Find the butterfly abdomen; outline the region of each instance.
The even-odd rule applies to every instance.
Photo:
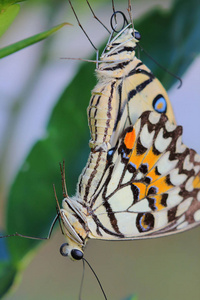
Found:
[[[117,38],[114,38],[106,47],[100,59],[101,61],[96,70],[98,81],[97,85],[92,92],[92,96],[88,108],[88,119],[91,136],[90,147],[93,149],[102,145],[103,143],[107,145],[107,151],[111,147],[110,142],[115,126],[116,121],[120,114],[122,109],[124,110],[124,105],[122,108],[122,99],[120,99],[119,89],[122,82],[130,68],[130,64],[135,56],[136,40],[132,34],[132,30],[129,29]]]
[[[78,189],[77,191],[78,197],[86,202],[90,201],[91,198],[97,188],[100,181],[104,173],[107,159],[107,152],[101,150],[96,152],[91,151],[86,166],[83,170],[79,178]]]
[[[117,84],[116,81],[108,81],[106,84],[101,82],[100,81],[92,92],[92,95],[88,109],[88,118],[89,126],[91,134],[90,147],[93,149],[103,144],[107,145],[107,151],[110,147],[110,138],[113,132],[114,125],[117,114],[116,87]]]

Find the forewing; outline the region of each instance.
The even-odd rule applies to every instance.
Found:
[[[125,129],[113,153],[109,153],[107,165],[104,175],[94,195],[91,200],[90,207],[91,211],[89,221],[89,226],[91,233],[91,237],[107,239],[116,239],[120,238],[131,239],[169,234],[188,229],[200,223],[200,157],[195,151],[188,148],[182,143],[182,127],[173,125],[168,120],[167,115],[146,111],[141,116],[135,124]]]
[[[116,86],[115,103],[119,104],[118,105],[118,113],[115,122],[114,131],[111,138],[111,145],[115,145],[115,144],[119,138],[119,135],[125,127],[129,126],[130,124],[134,124],[143,112],[149,110],[154,111],[160,108],[164,113],[164,110],[170,122],[176,124],[175,119],[170,101],[166,91],[158,79],[154,77],[154,76],[148,67],[142,63],[142,61],[135,57],[123,71],[124,75],[120,80]]]

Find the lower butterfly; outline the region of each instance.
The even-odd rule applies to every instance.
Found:
[[[81,259],[88,239],[127,240],[149,238],[173,234],[189,229],[200,224],[200,156],[193,150],[186,147],[182,142],[182,127],[171,124],[166,115],[153,112],[145,111],[135,124],[126,128],[114,148],[108,151],[105,165],[102,169],[102,176],[92,196],[85,201],[81,199],[79,194],[72,198],[66,197],[63,201],[63,207],[59,212],[63,231],[69,243],[61,245],[61,254],[67,255],[73,259]]]

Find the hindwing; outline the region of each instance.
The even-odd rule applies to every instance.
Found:
[[[90,202],[90,220],[89,225],[91,233],[91,237],[107,239],[115,239],[120,238],[131,239],[140,238],[143,236],[162,235],[188,229],[200,222],[200,156],[193,150],[186,147],[182,142],[182,127],[171,124],[165,114],[160,114],[153,112],[147,111],[143,113],[134,126],[130,126],[125,129],[115,148],[109,151],[107,157],[107,162],[104,174]]]

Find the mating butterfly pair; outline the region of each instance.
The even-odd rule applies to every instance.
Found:
[[[132,28],[132,23],[128,23],[115,37],[110,39],[101,57],[96,71],[99,82],[92,92],[92,96],[88,108],[88,118],[91,135],[90,145],[91,149],[90,155],[85,168],[80,176],[76,195],[70,199],[65,189],[65,196],[61,210],[58,204],[58,213],[55,220],[60,218],[62,230],[67,239],[67,244],[61,245],[61,254],[76,259],[82,259],[84,248],[89,238],[112,240],[136,239],[160,236],[166,235],[188,229],[200,223],[200,156],[182,144],[181,138],[182,134],[182,128],[175,125],[175,120],[169,99],[164,88],[147,67],[134,55],[140,36],[138,32]]]
[[[182,143],[182,127],[175,125],[175,120],[169,99],[164,88],[151,72],[135,55],[135,50],[140,36],[130,23],[121,30],[107,45],[100,59],[100,63],[96,70],[98,82],[93,91],[88,110],[88,118],[91,135],[90,145],[91,149],[89,159],[79,179],[76,196],[71,198],[66,196],[63,202],[63,207],[60,211],[62,229],[67,238],[67,244],[61,245],[61,254],[66,255],[75,260],[83,257],[84,248],[89,238],[112,240],[128,240],[154,237],[167,235],[189,229],[200,224],[200,157],[195,151],[188,148]]]

